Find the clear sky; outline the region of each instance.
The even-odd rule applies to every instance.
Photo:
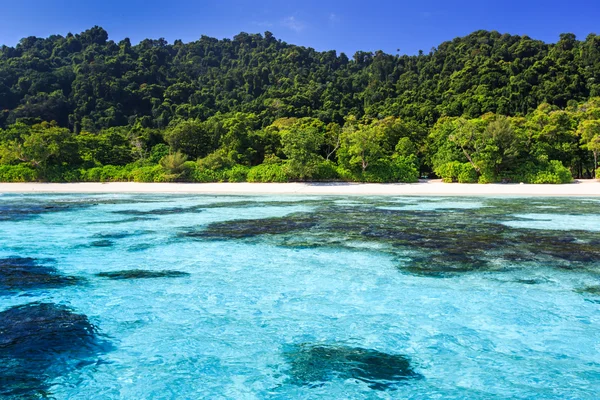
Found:
[[[0,44],[15,45],[21,37],[57,34],[78,33],[97,24],[107,30],[111,39],[118,41],[128,36],[135,44],[145,38],[165,38],[171,43],[178,38],[186,42],[196,40],[203,34],[217,38],[232,37],[239,32],[262,33],[267,30],[286,42],[326,50],[345,51],[350,57],[356,50],[373,51],[380,49],[395,54],[399,48],[401,53],[416,54],[420,48],[426,52],[442,42],[480,29],[495,30],[503,33],[524,34],[549,42],[556,42],[560,33],[571,32],[583,40],[590,32],[600,34],[600,0],[565,1],[561,0],[453,0],[373,0],[306,0],[302,1],[266,0],[245,1],[239,0],[45,0],[3,0],[0,12]]]

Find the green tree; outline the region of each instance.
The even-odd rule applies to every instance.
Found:
[[[215,150],[215,145],[218,140],[206,127],[200,120],[185,120],[179,122],[172,127],[167,129],[164,135],[165,140],[169,145],[173,151],[184,153],[190,157],[195,158],[199,158],[204,157]]]
[[[598,155],[600,151],[600,120],[583,120],[580,124],[578,128],[578,132],[581,138],[582,143],[584,148],[592,152],[594,157],[594,171],[598,170]]]
[[[374,126],[359,125],[358,127],[352,126],[346,127],[343,138],[343,146],[350,157],[349,161],[350,165],[359,165],[364,173],[367,170],[368,166],[379,159],[383,154],[382,142],[384,138],[382,130]]]
[[[159,162],[160,165],[171,174],[179,174],[183,171],[185,162],[187,161],[188,157],[184,154],[180,152],[169,154],[163,157]]]
[[[79,159],[77,143],[74,134],[67,129],[56,126],[56,124],[46,123],[43,123],[32,126],[28,134],[21,136],[19,140],[14,143],[19,160],[28,163],[32,166],[39,169],[44,173],[49,166],[73,165],[77,163]]]
[[[318,154],[324,142],[324,130],[322,126],[316,126],[304,121],[300,121],[281,132],[281,142],[283,146],[283,152],[286,156],[288,160],[288,165],[290,176],[304,179],[312,177],[316,171],[318,163],[324,159]]]

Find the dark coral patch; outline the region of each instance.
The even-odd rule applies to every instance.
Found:
[[[576,290],[579,293],[597,296],[600,296],[600,286],[589,286]]]
[[[41,398],[49,396],[47,380],[54,378],[83,363],[99,353],[110,349],[110,344],[98,338],[96,330],[85,315],[75,313],[66,307],[49,303],[31,303],[26,305],[16,306],[0,312],[0,396],[8,398]]]
[[[180,236],[196,238],[215,239],[235,239],[252,237],[262,235],[275,235],[284,234],[296,231],[305,230],[312,228],[317,224],[315,217],[307,215],[288,218],[248,219],[212,223],[203,230],[181,233]]]
[[[113,211],[114,215],[115,214],[134,216],[170,215],[174,214],[193,213],[201,212],[203,207],[201,206],[193,206],[189,207],[184,207],[162,208],[150,210],[125,210]]]
[[[395,389],[400,384],[404,383],[408,380],[421,378],[420,374],[415,372],[408,357],[401,355],[384,353],[376,350],[351,347],[340,345],[322,345],[303,344],[293,346],[292,350],[284,353],[285,358],[290,367],[288,371],[291,383],[302,386],[319,386],[334,379],[348,380],[353,379],[367,383],[371,389],[380,390],[386,390]]]
[[[0,293],[5,292],[36,289],[46,289],[57,288],[74,284],[81,282],[81,278],[61,275],[55,268],[48,266],[42,265],[36,260],[32,258],[9,257],[0,260]]]
[[[115,244],[112,241],[104,239],[105,240],[100,240],[91,242],[90,245],[92,247],[111,247]]]
[[[15,221],[31,219],[40,215],[49,213],[75,210],[87,205],[51,203],[50,204],[46,203],[24,202],[18,201],[0,205],[0,221]]]
[[[401,267],[405,271],[420,275],[435,277],[445,277],[450,275],[491,269],[489,263],[485,260],[458,253],[443,253],[421,257],[415,257]]]
[[[106,278],[114,280],[141,279],[158,278],[171,278],[186,277],[191,275],[185,272],[172,270],[154,271],[134,269],[135,270],[126,270],[118,271],[102,272],[95,275],[102,278]]]

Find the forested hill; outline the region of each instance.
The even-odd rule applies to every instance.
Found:
[[[483,118],[478,129],[483,132],[485,123],[496,121],[486,113],[516,118],[530,116],[543,105],[547,114],[554,110],[577,107],[600,93],[600,36],[592,34],[580,42],[571,34],[563,34],[555,45],[527,37],[481,31],[443,43],[428,52],[417,55],[390,55],[383,52],[358,52],[351,57],[332,51],[321,52],[283,42],[266,31],[264,35],[242,33],[231,39],[219,40],[204,36],[190,43],[146,39],[135,46],[127,39],[115,43],[104,29],[96,27],[79,34],[55,35],[46,38],[26,37],[15,47],[2,46],[0,50],[0,124],[3,148],[0,152],[0,164],[9,165],[25,164],[40,171],[41,167],[86,168],[145,161],[156,145],[168,146],[168,151],[190,159],[203,158],[219,149],[228,154],[228,161],[218,163],[212,169],[235,164],[250,167],[273,157],[285,160],[294,158],[281,140],[264,133],[265,128],[278,131],[302,121],[325,136],[314,151],[319,157],[340,163],[347,154],[347,169],[357,163],[351,149],[351,139],[343,140],[343,132],[358,131],[379,121],[396,133],[380,132],[386,143],[373,158],[372,166],[385,157],[399,156],[396,142],[406,136],[420,172],[436,170],[435,159],[471,164],[479,176],[484,173],[456,138],[453,142],[468,159],[438,155],[435,132],[448,117],[460,117],[466,121]],[[42,161],[19,153],[32,131],[67,128],[78,142],[78,157],[62,159],[54,153]],[[122,137],[108,147],[124,147],[118,155],[81,155],[81,135]],[[579,146],[580,136],[571,155],[557,158],[577,176],[591,168],[589,158]],[[171,131],[184,123],[212,133],[198,136],[193,150],[174,139]],[[233,126],[249,126],[248,131],[264,131],[253,139],[247,133],[244,139],[226,139]],[[201,123],[216,123],[220,128],[200,128]],[[363,158],[360,162],[362,173],[366,172],[369,162]],[[244,120],[227,124],[226,115]],[[535,158],[546,162],[556,159],[556,155]],[[576,117],[570,129],[574,132],[581,117]],[[512,120],[507,122],[514,131],[519,123]],[[132,138],[132,130],[146,132]],[[494,180],[502,173],[496,167]],[[305,170],[299,177],[311,177]],[[113,127],[128,127],[109,131]]]
[[[218,112],[242,111],[256,113],[266,125],[281,117],[315,117],[324,122],[343,122],[345,116],[401,116],[431,125],[442,115],[477,117],[489,111],[508,115],[525,114],[544,102],[564,108],[570,100],[581,101],[600,94],[600,36],[591,35],[584,41],[577,41],[573,34],[563,34],[557,44],[547,44],[527,37],[481,31],[443,43],[426,54],[397,56],[383,53],[357,52],[351,59],[334,51],[322,52],[281,42],[267,32],[263,35],[241,33],[232,39],[219,40],[205,36],[194,42],[169,44],[163,39],[145,40],[133,47],[128,38],[115,44],[104,29],[95,27],[80,34],[45,38],[25,37],[15,48],[3,46],[0,52],[0,104],[2,124],[13,123],[19,118],[30,117],[57,121],[60,126],[91,131],[143,121],[144,126],[163,127],[175,118],[206,118]]]

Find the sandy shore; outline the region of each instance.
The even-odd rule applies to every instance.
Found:
[[[513,196],[600,196],[600,182],[587,180],[563,185],[494,184],[483,185],[475,184],[449,184],[438,181],[424,181],[413,184],[365,184],[343,183],[207,183],[203,184],[183,183],[129,183],[125,182],[111,183],[0,183],[0,193],[186,193],[209,194],[275,194],[290,195],[294,194],[305,195],[415,195],[488,196],[500,195]]]

